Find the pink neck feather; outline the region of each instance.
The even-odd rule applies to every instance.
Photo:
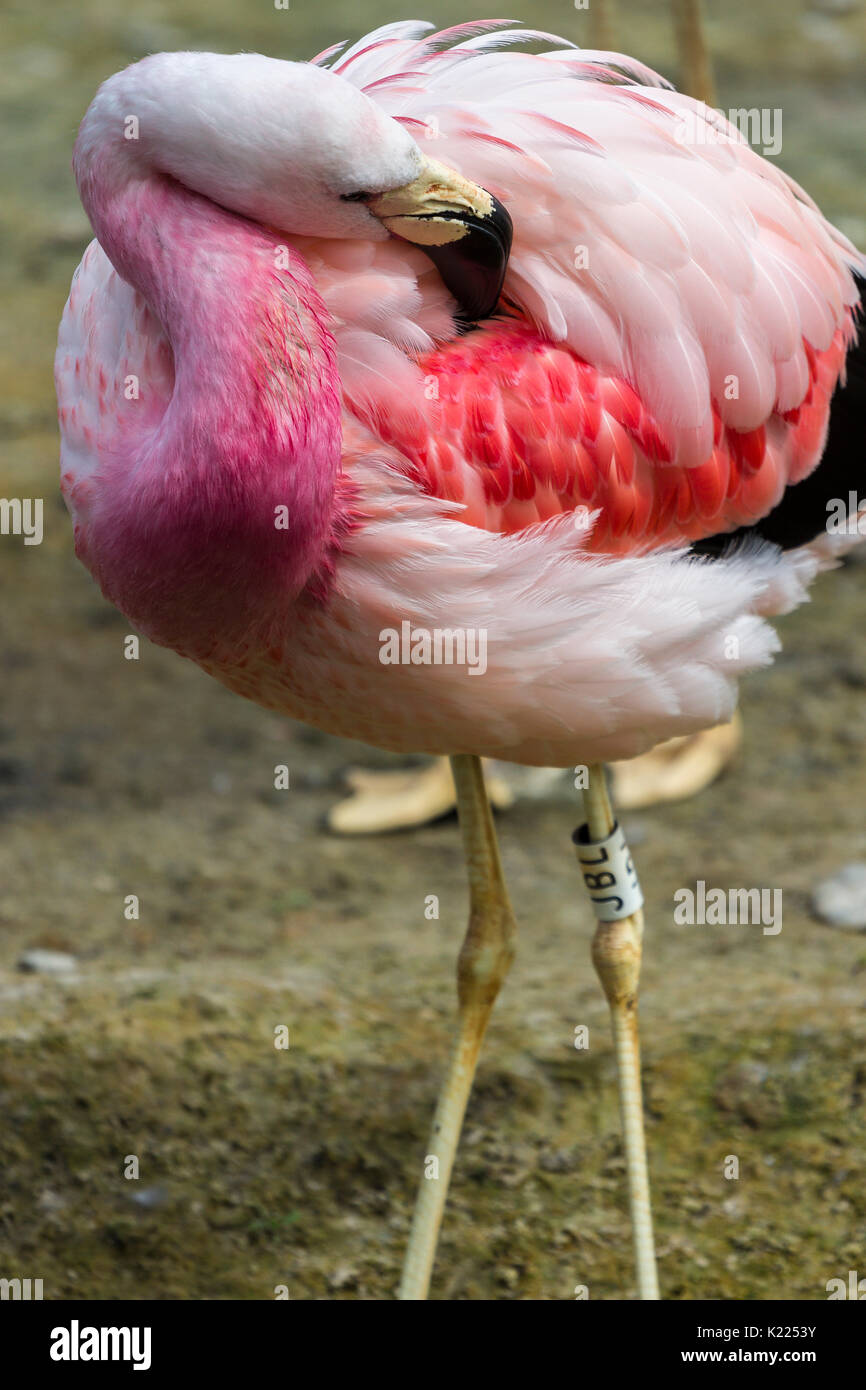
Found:
[[[141,293],[162,324],[175,356],[175,388],[168,407],[156,424],[119,434],[100,461],[100,482],[81,542],[82,555],[111,599],[153,640],[200,659],[219,651],[240,654],[254,640],[274,640],[287,607],[325,563],[334,519],[334,489],[340,461],[339,385],[327,313],[301,257],[272,232],[224,210],[163,175],[135,167],[133,154],[118,137],[76,152],[75,166],[82,198],[100,242],[119,274]]]

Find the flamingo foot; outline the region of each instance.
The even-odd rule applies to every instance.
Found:
[[[691,735],[668,740],[639,757],[611,764],[612,789],[615,802],[621,810],[632,810],[691,797],[712,783],[733,760],[741,746],[743,728],[740,714],[736,713],[730,723]]]
[[[328,829],[344,835],[368,834],[420,826],[444,817],[457,807],[457,796],[449,760],[441,756],[425,767],[389,772],[350,769],[346,776],[352,794],[332,807],[327,816]],[[494,809],[505,809],[514,803],[514,794],[501,777],[487,775],[487,792]]]

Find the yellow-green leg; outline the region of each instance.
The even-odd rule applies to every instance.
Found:
[[[616,825],[607,792],[604,766],[595,764],[588,769],[588,787],[584,793],[587,834],[578,852],[588,890],[599,920],[592,946],[592,958],[609,1004],[614,1043],[634,1245],[638,1294],[643,1301],[659,1299],[642,1103],[638,1022],[638,990],[643,930],[643,914],[641,906],[616,920],[600,920],[606,911],[616,911],[618,901],[629,906],[629,888],[640,902],[639,891],[622,838],[614,833]]]
[[[451,760],[470,889],[470,914],[467,932],[458,961],[458,1031],[437,1106],[420,1183],[398,1297],[403,1300],[424,1300],[427,1296],[449,1182],[480,1050],[493,1005],[513,960],[516,926],[502,872],[498,846],[480,760],[473,755],[455,755]]]

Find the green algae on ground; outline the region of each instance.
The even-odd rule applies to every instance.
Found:
[[[6,1041],[0,1054],[0,1092],[4,1097],[2,1257],[40,1272],[48,1298],[272,1298],[275,1284],[286,1283],[293,1298],[386,1298],[394,1294],[412,1195],[438,1071],[394,1051],[386,1060],[377,1029],[363,1022],[339,1057],[317,1048],[333,1019],[292,1000],[293,1035],[303,1040],[280,1053],[261,1026],[275,999],[267,988],[182,997],[168,980],[152,994],[117,1000],[94,994],[36,1035]],[[864,1034],[833,1036],[782,1013],[765,1029],[739,1032],[732,1048],[705,1024],[675,1048],[650,1043],[646,1060],[648,1123],[662,1284],[667,1298],[823,1298],[826,1281],[862,1261],[864,1219]],[[450,1298],[568,1299],[584,1283],[593,1298],[617,1298],[630,1284],[630,1241],[610,1050],[545,1058],[521,1047],[513,1016],[508,1039],[496,1038],[473,1097],[442,1244],[435,1295]],[[137,1182],[123,1176],[131,1154],[140,1162]],[[734,1155],[739,1177],[724,1176]]]

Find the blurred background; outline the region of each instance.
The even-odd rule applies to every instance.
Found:
[[[398,835],[339,840],[322,828],[349,765],[394,766],[388,756],[293,725],[240,700],[171,653],[143,644],[139,662],[123,659],[124,620],[107,605],[73,555],[70,528],[59,497],[52,355],[68,283],[89,236],[68,165],[77,125],[99,82],[147,52],[188,47],[300,58],[408,13],[405,4],[251,0],[78,0],[74,7],[3,5],[6,59],[2,98],[0,496],[45,498],[44,543],[0,536],[0,729],[0,1276],[42,1278],[45,1298],[270,1298],[279,1282],[296,1298],[392,1297],[454,1012],[454,961],[465,929],[466,893],[455,819]],[[865,1267],[866,934],[818,920],[811,901],[817,883],[865,857],[866,566],[852,562],[817,583],[811,604],[780,624],[784,654],[743,688],[744,744],[733,771],[691,801],[626,816],[648,903],[641,1006],[649,1142],[663,1294],[671,1298],[824,1298],[826,1281]],[[499,836],[521,930],[519,957],[496,1010],[467,1122],[441,1243],[434,1298],[565,1299],[583,1282],[593,1298],[618,1298],[632,1288],[631,1251],[607,1010],[588,955],[593,928],[569,842],[580,800],[566,777],[501,816]],[[866,248],[866,11],[856,0],[710,0],[706,28],[722,106],[783,108],[782,163],[854,241]],[[675,926],[673,893],[701,878],[712,886],[782,888],[784,928]],[[621,0],[607,12],[613,42],[677,81],[673,18],[666,0]],[[535,0],[522,19],[588,46],[600,17],[557,0]],[[445,25],[499,13],[487,0],[428,0],[415,15]],[[274,765],[289,765],[292,790],[274,791]],[[574,1051],[574,1027],[590,1027],[590,1050]],[[724,1179],[726,1155],[739,1157],[740,1179]],[[139,1157],[138,1181],[123,1178],[127,1155]],[[277,1026],[289,1027],[291,1048],[274,1049]],[[440,899],[438,921],[424,918],[429,894]],[[139,897],[139,918],[124,916],[128,895]]]

